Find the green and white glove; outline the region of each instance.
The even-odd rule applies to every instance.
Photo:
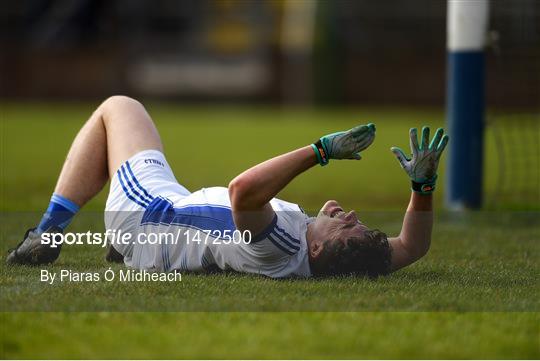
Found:
[[[316,142],[311,145],[321,166],[327,165],[330,159],[361,159],[359,152],[365,149],[374,141],[375,135],[375,125],[371,123],[367,125],[363,125],[355,127],[347,131],[338,132],[323,136]]]
[[[444,132],[442,128],[438,129],[430,144],[428,144],[430,131],[429,127],[423,127],[422,132],[422,137],[420,147],[418,143],[417,128],[410,128],[410,145],[412,153],[412,158],[408,158],[400,148],[392,147],[391,150],[394,154],[405,171],[409,176],[412,182],[412,190],[419,193],[426,194],[432,193],[435,189],[435,185],[437,177],[437,171],[439,160],[449,140],[448,134],[443,136]]]

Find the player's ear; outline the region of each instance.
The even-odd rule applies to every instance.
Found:
[[[319,258],[321,255],[324,248],[324,243],[320,241],[315,241],[315,243],[314,241],[309,249],[310,257],[310,258],[315,260]]]

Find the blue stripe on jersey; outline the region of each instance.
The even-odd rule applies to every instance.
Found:
[[[300,241],[295,241],[295,243],[293,243],[278,233],[274,230],[271,234],[272,237],[277,239],[277,240],[281,241],[280,243],[286,247],[293,250],[297,251],[300,249],[299,242]]]
[[[251,242],[254,243],[258,242],[266,238],[274,229],[277,223],[277,214],[274,214],[274,217],[270,224],[260,233],[256,236],[252,237]]]
[[[148,198],[143,195],[140,194],[139,191],[137,191],[131,182],[126,172],[125,167],[123,164],[121,167],[121,170],[128,185],[133,194],[137,196],[141,201],[147,203],[149,203],[153,200],[150,198]]]
[[[132,178],[136,185],[146,196],[148,198],[152,201],[154,197],[149,194],[144,187],[141,186],[141,185],[135,176],[131,168],[129,161],[126,161],[126,165],[129,173],[131,174]]]
[[[232,215],[232,211],[227,208],[217,207],[213,205],[193,206],[189,206],[181,208],[173,208],[171,204],[166,200],[156,198],[149,206],[142,219],[141,225],[151,224],[172,225],[186,226],[205,231],[219,231],[222,236],[226,230],[228,234],[236,230]],[[167,204],[162,203],[167,201]]]
[[[283,229],[276,224],[276,230],[278,231],[284,236],[291,242],[293,243],[300,244],[300,241],[289,234]]]
[[[140,201],[132,196],[125,185],[123,180],[122,179],[122,174],[120,170],[120,168],[117,172],[117,175],[120,182],[122,188],[124,192],[128,198],[129,199],[135,203],[138,204],[144,208],[148,207],[147,206],[147,204]]]
[[[269,236],[268,234],[268,239],[278,248],[284,252],[290,255],[292,255],[296,252],[290,251],[290,250],[286,248],[274,238],[274,234],[270,234]]]

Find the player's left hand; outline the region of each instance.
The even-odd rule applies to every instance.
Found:
[[[409,176],[412,182],[412,187],[414,191],[426,194],[431,193],[435,188],[435,184],[437,176],[437,171],[439,160],[449,140],[448,134],[443,136],[444,131],[440,127],[436,132],[430,144],[429,139],[430,128],[425,126],[422,130],[422,138],[419,146],[416,128],[410,128],[410,145],[412,153],[412,157],[407,157],[401,149],[393,146],[391,150],[394,154],[402,167]]]
[[[319,163],[324,166],[329,163],[329,159],[361,159],[360,152],[364,150],[374,141],[376,128],[374,124],[371,123],[355,127],[347,131],[338,132],[323,136],[315,143],[312,146],[317,156]]]

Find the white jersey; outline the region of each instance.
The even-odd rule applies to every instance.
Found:
[[[258,235],[238,231],[233,220],[228,190],[223,187],[204,188],[191,194],[178,184],[163,155],[156,151],[144,151],[136,155],[122,165],[126,172],[116,174],[111,183],[111,192],[107,205],[106,211],[132,210],[138,211],[121,217],[115,213],[106,219],[107,228],[114,227],[114,218],[121,219],[122,226],[132,233],[134,242],[128,245],[115,245],[116,249],[123,254],[125,263],[132,268],[163,272],[177,271],[208,272],[219,270],[232,270],[279,278],[293,276],[306,277],[311,276],[306,237],[308,218],[298,205],[274,198],[270,203],[275,212],[274,220]]]

